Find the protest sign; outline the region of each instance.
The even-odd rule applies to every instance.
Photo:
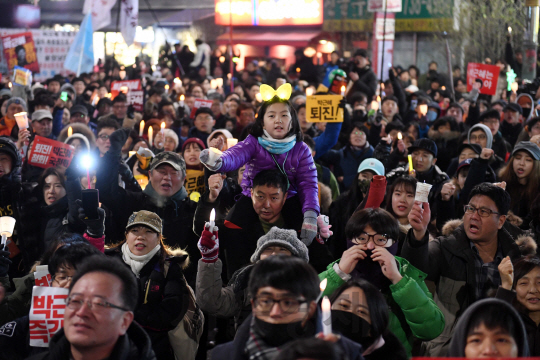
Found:
[[[47,265],[37,265],[35,273],[34,271],[35,282],[35,286],[42,286],[49,287],[51,283],[51,275],[49,274],[48,267]]]
[[[144,110],[144,91],[142,90],[130,90],[127,95],[127,104],[129,105],[133,105],[134,110],[139,112],[143,112]]]
[[[343,109],[338,107],[343,97],[339,95],[315,95],[313,96],[308,96],[306,103],[306,118],[307,122],[343,122]]]
[[[111,84],[111,98],[113,99],[120,93],[121,93],[123,89],[126,93],[126,94],[134,90],[142,90],[141,84],[141,80],[137,79],[138,80],[135,80],[113,81]]]
[[[29,160],[29,164],[37,167],[46,168],[58,166],[68,167],[74,155],[74,148],[67,144],[57,141],[45,138],[40,136],[36,136],[31,147]]]
[[[29,317],[30,346],[41,347],[48,347],[50,340],[59,329],[63,328],[64,313],[66,306],[66,300],[68,296],[69,290],[64,288],[58,288],[38,286],[33,286],[32,299]]]
[[[199,99],[195,99],[194,106],[192,110],[191,108],[190,118],[194,118],[197,110],[202,107],[206,107],[211,108],[213,101],[211,100]]]
[[[481,86],[479,90],[481,94],[491,95],[495,95],[497,87],[500,70],[498,66],[475,63],[468,63],[467,72],[467,90],[469,93],[472,89],[475,82],[481,82]]]
[[[8,70],[13,70],[15,66],[23,67],[35,73],[40,72],[33,36],[31,32],[25,32],[23,33],[1,36],[4,55],[6,59]]]

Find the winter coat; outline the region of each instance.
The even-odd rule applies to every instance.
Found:
[[[374,149],[367,141],[365,145],[361,150],[354,150],[348,145],[339,150],[330,150],[326,155],[322,157],[322,160],[334,165],[334,173],[336,177],[344,176],[341,185],[340,191],[344,191],[350,187],[358,173],[358,168],[362,161],[373,156]]]
[[[238,270],[251,263],[251,257],[257,248],[257,240],[265,234],[258,215],[253,208],[251,197],[242,196],[224,219],[216,219],[216,225],[219,229],[219,256],[226,269],[225,279],[233,279],[233,274]],[[297,231],[299,236],[303,220],[298,201],[294,202],[297,198],[287,200],[281,212],[284,222],[283,228]],[[208,203],[208,194],[204,194],[200,199],[197,206],[193,223],[193,231],[200,235],[212,209],[220,207],[220,197],[213,203]],[[310,263],[316,270],[322,271],[326,266],[333,259],[325,245],[320,244],[316,239],[308,246]]]
[[[199,259],[198,267],[196,289],[196,300],[201,309],[212,315],[225,318],[229,318],[234,316],[235,324],[235,328],[238,328],[251,313],[251,308],[250,297],[248,291],[248,286],[249,276],[253,267],[251,264],[235,272],[226,287],[222,286],[222,262],[219,258],[215,263],[206,263]]]
[[[331,190],[331,194],[332,200],[337,199],[340,194],[339,185],[336,179],[334,174],[330,170],[330,169],[322,165],[315,163],[317,174],[318,181],[329,187]]]
[[[395,256],[402,279],[396,284],[391,284],[388,289],[381,289],[389,306],[389,329],[401,342],[405,348],[410,358],[414,339],[429,340],[436,338],[442,331],[444,327],[444,316],[433,300],[432,296],[425,283],[426,274],[416,268],[403,258]],[[339,260],[327,266],[327,270],[319,275],[320,280],[327,278],[328,282],[324,294],[329,296],[339,287],[347,281],[342,279],[334,269],[334,265],[338,264]]]
[[[118,185],[118,158],[107,153],[102,159],[101,164],[97,171],[97,178],[96,187],[99,191],[100,200],[109,210],[114,223],[121,229],[125,228],[129,218],[134,211],[145,210],[156,213],[163,220],[163,234],[165,244],[173,248],[181,248],[187,251],[191,260],[196,261],[201,258],[197,245],[198,238],[192,231],[193,218],[197,204],[188,198],[184,187],[170,198],[163,199],[149,191],[150,182],[144,192],[133,192],[125,190]],[[190,265],[184,273],[190,285],[194,285],[196,266]]]
[[[427,273],[427,280],[434,282],[436,286],[435,301],[444,314],[446,322],[443,332],[439,337],[429,342],[424,343],[425,356],[436,357],[445,356],[458,319],[471,304],[478,300],[475,294],[476,282],[474,255],[461,220],[456,220],[446,224],[443,228],[443,235],[430,242],[427,233],[420,242],[414,239],[414,235],[411,228],[402,249],[402,256],[414,260],[416,264],[424,264],[419,267]],[[523,253],[536,251],[536,245],[533,239],[527,236],[518,237],[514,234],[523,234],[520,230],[506,223],[498,232],[498,242],[503,257],[510,256],[513,262],[520,258]]]
[[[457,156],[457,149],[459,145],[458,140],[461,134],[459,131],[450,131],[442,134],[432,128],[430,128],[428,132],[428,138],[434,141],[438,149],[437,164],[444,172],[447,169],[453,157]]]
[[[513,124],[508,123],[505,119],[501,123],[500,127],[500,131],[503,137],[512,147],[512,148],[516,145],[517,139],[519,136],[523,128],[523,126],[521,123]]]
[[[309,147],[303,142],[296,142],[295,146],[289,152],[282,154],[273,156],[281,168],[283,168],[289,180],[290,184],[288,191],[288,198],[298,194],[302,207],[302,214],[309,210],[319,213],[317,177],[316,170]],[[262,147],[254,136],[249,135],[246,139],[235,146],[223,152],[221,157],[222,161],[222,167],[218,170],[221,172],[226,172],[238,169],[245,164],[246,166],[243,179],[241,184],[244,195],[250,197],[251,195],[250,191],[253,186],[253,180],[258,173],[264,170],[273,169],[277,169],[277,166],[273,159],[271,154]]]
[[[213,349],[210,358],[212,360],[249,360],[249,355],[245,352],[246,344],[249,338],[250,331],[251,315],[243,323],[238,330],[236,335],[233,341],[217,346]],[[346,359],[353,360],[358,360],[363,359],[362,354],[363,350],[361,345],[343,336],[341,336],[337,343],[342,349],[346,356]]]
[[[2,360],[22,360],[34,355],[40,354],[47,351],[47,347],[42,347],[30,346],[30,339],[29,316],[27,313],[26,315],[16,319],[16,320],[9,322],[0,327],[0,349],[2,349],[2,354],[1,356]]]
[[[347,101],[351,102],[353,94],[358,91],[364,93],[368,99],[372,99],[376,93],[377,85],[377,77],[371,68],[372,67],[367,66],[361,69],[355,66],[352,71],[356,72],[359,76],[359,79],[353,83],[353,87],[348,92]]]
[[[125,335],[119,337],[111,354],[108,359],[129,360],[156,360],[156,357],[152,349],[152,345],[148,336],[142,328],[134,321],[128,329]],[[64,333],[64,329],[60,329],[52,338],[47,352],[28,358],[31,360],[67,360],[71,358],[71,353],[70,344]]]
[[[528,333],[523,325],[521,318],[517,311],[509,304],[499,299],[494,299],[490,298],[475,302],[464,312],[456,327],[454,335],[450,343],[448,353],[448,357],[465,357],[465,347],[466,347],[470,329],[469,329],[471,318],[480,311],[484,307],[494,305],[501,307],[502,311],[509,314],[513,318],[515,326],[512,335],[518,349],[518,357],[524,357],[533,356],[529,350],[529,345],[527,341]]]
[[[21,278],[14,278],[13,282],[15,286],[15,290],[12,294],[5,296],[0,305],[0,326],[6,323],[28,314],[30,310],[31,304],[33,286],[35,285],[34,273],[32,272]]]
[[[183,274],[183,269],[190,263],[187,253],[182,250],[174,250],[175,257],[169,258],[163,266],[160,262],[162,248],[141,270],[137,280],[139,287],[138,291],[139,297],[137,306],[134,312],[134,319],[148,334],[151,340],[153,349],[158,359],[169,359],[174,360],[174,355],[169,341],[168,332],[176,327],[186,314],[187,308],[189,289]],[[122,259],[122,252],[119,246],[107,252],[107,255]]]
[[[190,67],[195,68],[198,70],[199,67],[203,66],[208,70],[206,71],[210,71],[210,67],[211,49],[209,45],[205,43],[202,43],[197,46],[197,51],[193,60],[190,64]]]
[[[375,350],[371,353],[367,355],[363,355],[364,359],[367,360],[408,360],[409,358],[402,344],[396,336],[390,331],[387,331],[382,335],[385,342],[383,346]]]
[[[376,146],[374,150],[373,157],[378,160],[384,165],[386,174],[391,171],[391,170],[403,165],[407,159],[406,152],[401,153],[397,147],[392,151],[392,146],[384,140],[380,140]]]
[[[507,159],[511,154],[513,146],[508,143],[503,137],[500,131],[499,130],[495,136],[493,136],[492,147],[490,147],[494,150],[495,154],[506,162]],[[529,141],[527,140],[529,139],[525,140],[523,141]]]
[[[349,118],[348,111],[344,110],[344,122],[332,123],[328,123],[324,132],[317,136],[313,137],[315,144],[315,149],[316,153],[314,159],[316,160],[327,153],[329,150],[335,146],[338,140],[343,125],[347,120]]]

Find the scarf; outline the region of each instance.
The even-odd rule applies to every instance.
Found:
[[[184,186],[176,193],[170,198],[164,197],[158,194],[153,188],[150,181],[142,192],[147,195],[156,203],[158,207],[162,207],[166,205],[170,201],[180,202],[188,196],[187,191]]]
[[[258,141],[261,146],[271,154],[282,154],[287,152],[291,150],[295,146],[296,142],[296,135],[292,135],[283,139],[275,139],[269,135],[267,131],[263,130],[264,134],[260,137],[258,137]]]
[[[144,255],[138,256],[133,254],[129,249],[126,241],[121,248],[123,256],[122,257],[125,263],[130,266],[133,273],[139,278],[140,272],[145,265],[151,260],[156,253],[160,250],[161,246],[158,245],[148,253]]]

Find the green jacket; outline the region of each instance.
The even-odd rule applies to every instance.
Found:
[[[445,320],[441,311],[435,303],[424,281],[426,274],[418,270],[406,260],[396,256],[402,280],[396,284],[389,285],[389,289],[382,291],[389,306],[389,328],[398,338],[405,348],[409,357],[411,357],[411,351],[415,338],[422,340],[431,340],[440,335],[444,328]],[[329,296],[345,282],[336,272],[333,267],[338,261],[330,264],[325,272],[318,275],[321,280],[327,277],[328,281],[324,294]]]

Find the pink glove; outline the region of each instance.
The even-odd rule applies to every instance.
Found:
[[[213,228],[213,233],[209,231],[209,223],[207,222],[198,243],[198,247],[201,253],[202,257],[202,261],[206,263],[213,263],[217,261],[219,253],[219,248],[218,229],[215,225]]]
[[[328,216],[324,215],[319,215],[317,219],[317,224],[319,229],[319,233],[323,238],[327,239],[334,234],[333,233],[330,229],[333,226],[329,224],[329,220]]]

